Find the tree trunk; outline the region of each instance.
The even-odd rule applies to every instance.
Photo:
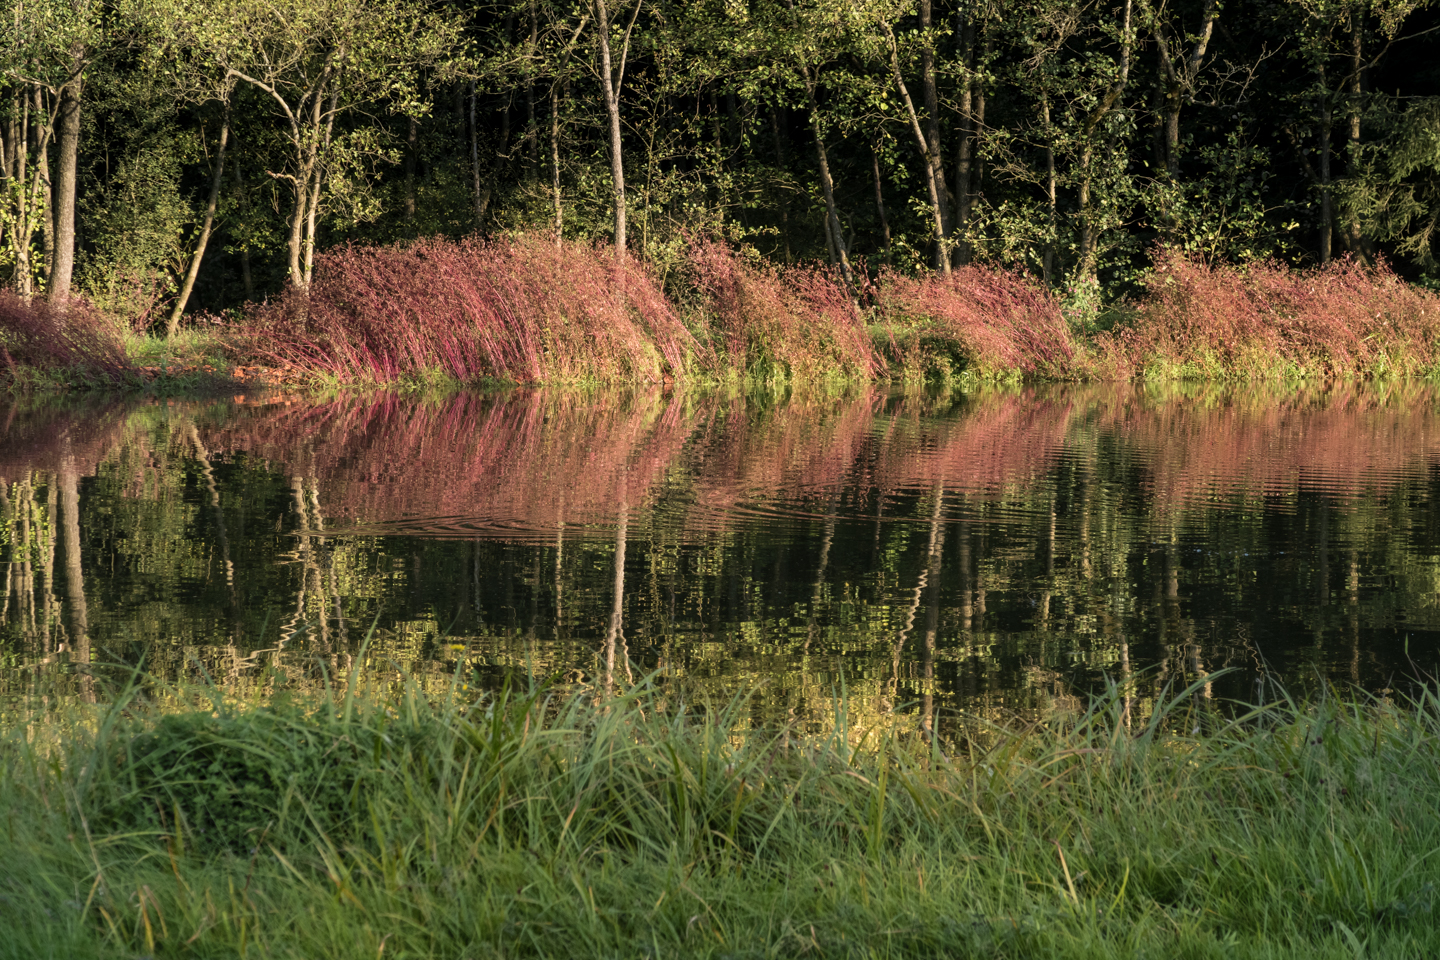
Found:
[[[883,198],[881,170],[878,155],[878,147],[873,144],[871,148],[872,158],[872,167],[876,207],[882,234],[887,265],[892,263],[892,238]]]
[[[1351,48],[1351,67],[1349,79],[1349,119],[1348,168],[1353,170],[1359,159],[1361,135],[1363,83],[1363,22],[1358,12],[1352,13]],[[1346,225],[1348,238],[1347,248],[1358,255],[1367,254],[1361,233],[1359,219],[1352,217]]]
[[[41,233],[41,247],[43,259],[41,274],[44,285],[48,288],[55,258],[54,199],[49,152],[49,137],[38,137],[39,148],[36,164],[36,175],[39,179],[44,209],[39,216],[38,228]],[[44,108],[43,93],[37,86],[34,91],[35,114],[41,116]]]
[[[57,120],[57,141],[58,155],[54,188],[54,256],[49,279],[49,297],[52,303],[64,305],[70,297],[74,265],[76,234],[75,212],[78,184],[78,151],[81,134],[81,113],[84,79],[81,66],[84,50],[77,50],[72,53],[76,75],[61,91]]]
[[[1077,274],[1078,279],[1087,279],[1095,275],[1098,239],[1098,232],[1091,208],[1091,179],[1090,168],[1093,161],[1093,147],[1087,144],[1081,151],[1080,159],[1081,175],[1077,190],[1081,224]]]
[[[1172,181],[1179,177],[1179,118],[1182,94],[1182,75],[1177,73],[1162,31],[1158,27],[1155,34],[1157,42],[1157,51],[1161,73],[1161,127],[1160,134],[1163,168]]]
[[[178,333],[181,318],[193,289],[212,231],[223,179],[225,155],[229,134],[229,111],[227,106],[222,122],[208,200],[194,254],[188,266],[180,291],[167,322],[167,337],[172,338]]]
[[[560,105],[557,87],[552,85],[550,93],[550,111],[551,115],[550,134],[550,144],[553,200],[554,204],[554,220],[555,240],[557,247],[563,243],[563,215],[561,183],[559,135],[560,131],[559,118]]]
[[[287,242],[287,271],[290,284],[297,289],[305,290],[302,266],[302,244],[305,215],[308,204],[311,165],[306,163],[297,174],[294,186],[294,206],[290,220]]]
[[[922,98],[926,116],[925,132],[930,156],[933,160],[934,171],[939,194],[943,203],[941,210],[942,224],[947,240],[951,234],[951,224],[949,216],[950,193],[944,169],[939,117],[939,98],[936,79],[934,46],[929,33],[933,24],[932,0],[919,0],[919,25],[922,32],[921,65]]]
[[[488,192],[484,190],[480,168],[478,127],[477,122],[477,94],[475,81],[470,81],[468,89],[468,127],[472,190],[476,232],[482,228],[489,199]]]
[[[950,257],[948,249],[948,239],[938,171],[939,159],[932,151],[919,120],[914,104],[903,78],[898,59],[898,47],[890,25],[882,23],[890,44],[892,74],[906,110],[916,145],[921,155],[925,173],[925,181],[931,204],[933,225],[936,234],[935,267],[944,275],[950,275]]]
[[[1163,28],[1157,27],[1155,34],[1159,51],[1164,87],[1164,109],[1163,132],[1165,148],[1165,163],[1167,172],[1172,179],[1179,177],[1180,135],[1179,117],[1182,107],[1192,91],[1205,56],[1219,9],[1218,0],[1206,0],[1202,15],[1201,28],[1191,49],[1187,52],[1182,50],[1182,57],[1178,69],[1172,59]]]
[[[977,73],[972,80],[974,85],[972,116],[972,155],[971,196],[972,211],[975,198],[983,194],[984,174],[984,159],[980,149],[979,137],[985,128],[986,108],[986,99],[985,88],[978,71],[980,66],[989,61],[991,48],[988,38],[976,52],[974,57],[977,67]],[[976,30],[978,40],[979,26]]]
[[[418,123],[414,117],[407,117],[407,133],[404,174],[404,195],[403,220],[407,223],[413,223],[416,213],[416,199],[415,186],[418,157]]]
[[[962,14],[960,30],[962,80],[959,95],[959,109],[960,123],[956,175],[956,209],[950,234],[958,240],[955,259],[958,265],[969,264],[972,254],[967,237],[973,202],[972,175],[973,139],[975,134],[973,113],[974,73],[974,50],[975,32],[973,18]]]
[[[601,57],[601,76],[609,127],[609,149],[611,164],[614,211],[614,239],[617,259],[623,260],[627,257],[626,214],[622,132],[618,98],[619,90],[612,68],[612,58],[609,34],[610,24],[606,0],[594,0]],[[623,74],[624,60],[623,51],[620,66]]]
[[[324,183],[324,168],[318,165],[314,173],[306,212],[305,225],[305,238],[303,252],[303,284],[305,291],[309,290],[313,277],[313,268],[319,206]]]
[[[1319,238],[1319,258],[1322,265],[1328,264],[1332,256],[1333,203],[1330,190],[1331,180],[1330,149],[1332,113],[1323,64],[1319,69],[1320,99],[1321,112],[1318,150],[1319,180],[1321,195],[1321,224]]]
[[[529,178],[539,180],[539,137],[536,110],[536,92],[533,74],[527,77],[525,92],[527,122],[525,139]],[[536,59],[536,54],[538,43],[538,16],[535,0],[530,0],[528,7],[529,33],[528,52],[532,62]]]
[[[804,68],[803,73],[809,102],[811,130],[815,143],[822,190],[827,212],[827,238],[834,248],[834,257],[840,268],[843,280],[849,289],[854,287],[854,279],[843,235],[843,230],[834,196],[834,188],[817,107],[814,96],[814,89],[808,68]]]
[[[338,102],[338,84],[332,88],[328,111],[322,125],[320,108],[321,98],[317,93],[314,117],[316,132],[322,133],[312,169],[311,186],[306,208],[303,272],[303,287],[308,292],[312,281],[317,232],[318,214],[321,204],[327,170],[326,161],[333,134],[333,128]]]
[[[1057,219],[1057,182],[1053,130],[1051,126],[1051,112],[1047,97],[1042,97],[1041,104],[1042,118],[1046,133],[1045,155],[1046,159],[1046,183],[1049,233],[1043,257],[1043,273],[1047,286],[1054,283]]]
[[[27,301],[33,294],[29,256],[30,240],[33,235],[33,213],[38,192],[38,184],[27,189],[27,163],[31,133],[29,115],[30,99],[22,96],[20,100],[18,127],[14,143],[15,160],[12,166],[12,172],[19,186],[16,196],[17,207],[11,228],[14,236],[12,243],[15,257],[14,280],[16,292]]]
[[[0,131],[0,196],[8,196],[12,177],[13,163],[12,158],[16,136],[16,119],[18,98],[12,94],[10,106],[11,115]],[[0,213],[0,244],[3,244],[8,223],[5,215]]]

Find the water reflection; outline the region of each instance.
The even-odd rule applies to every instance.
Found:
[[[1415,384],[1264,391],[1090,386],[895,394],[866,389],[785,397],[650,390],[610,393],[520,391],[419,400],[384,394],[313,403],[14,405],[0,414],[4,592],[0,616],[0,692],[15,694],[41,685],[91,698],[117,663],[141,661],[160,674],[217,677],[228,683],[315,682],[350,672],[365,634],[375,631],[365,667],[377,676],[401,669],[439,685],[462,663],[489,684],[526,670],[600,688],[652,671],[717,697],[759,686],[754,708],[769,717],[819,718],[840,682],[871,710],[909,709],[926,729],[944,708],[1035,711],[1064,708],[1110,677],[1142,708],[1165,683],[1203,681],[1205,695],[1248,697],[1263,673],[1301,687],[1329,677],[1385,690],[1437,661],[1435,478],[1440,429],[1434,388]]]

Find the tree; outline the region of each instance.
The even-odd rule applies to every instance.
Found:
[[[0,144],[0,178],[7,188],[8,209],[5,215],[14,282],[23,295],[30,295],[35,275],[30,246],[35,233],[42,230],[46,255],[43,265],[50,300],[62,304],[69,300],[74,270],[76,234],[75,213],[78,190],[78,158],[85,77],[100,38],[99,5],[88,0],[12,0],[0,28],[0,42],[5,64],[0,80],[10,93],[4,142]],[[55,169],[51,171],[49,151],[52,142],[56,147]]]
[[[194,12],[191,8],[172,6],[164,0],[140,0],[130,12],[143,38],[146,67],[153,73],[167,73],[172,79],[177,100],[203,105],[215,102],[221,111],[210,172],[208,195],[194,249],[185,268],[179,291],[171,307],[167,320],[167,337],[174,337],[193,290],[214,228],[224,176],[226,155],[230,139],[233,101],[238,78],[211,59],[205,46],[193,44],[194,32],[183,17]]]
[[[903,104],[921,158],[932,211],[935,234],[935,264],[942,274],[949,276],[951,255],[948,246],[948,231],[946,195],[943,166],[940,154],[938,128],[931,113],[930,132],[922,128],[920,118],[903,77],[898,55],[898,44],[889,23],[881,21],[881,26],[888,42],[892,75]],[[923,58],[927,79],[927,100],[933,100],[933,65],[928,58]]]
[[[1006,19],[995,23],[1005,31],[1001,39],[1013,52],[1009,67],[999,79],[1029,108],[1006,126],[989,128],[982,141],[993,155],[992,173],[1012,194],[990,209],[985,217],[1007,260],[1019,249],[1041,249],[1045,274],[1058,282],[1063,271],[1073,290],[1092,290],[1110,233],[1125,223],[1139,186],[1130,168],[1136,112],[1129,101],[1131,68],[1138,40],[1133,24],[1133,0],[1123,0],[1114,7],[1098,7],[1088,3],[1038,0],[1011,10]],[[1069,260],[1068,269],[1062,271],[1056,262]]]
[[[1183,29],[1183,19],[1162,1],[1158,8],[1147,2],[1143,11],[1157,48],[1162,96],[1161,103],[1164,169],[1171,178],[1179,177],[1180,143],[1180,116],[1183,106],[1193,99],[1199,76],[1204,65],[1219,10],[1219,0],[1204,0],[1197,31],[1187,35]]]
[[[1341,208],[1349,218],[1378,240],[1394,242],[1396,251],[1422,268],[1433,279],[1440,271],[1435,252],[1436,231],[1440,223],[1440,98],[1429,97],[1407,105],[1403,111],[1382,119],[1388,135],[1365,146],[1357,159],[1356,172],[1339,185]]]
[[[599,70],[608,124],[610,162],[614,211],[614,240],[617,258],[624,260],[627,255],[627,241],[626,204],[620,100],[623,89],[625,71],[629,55],[631,36],[644,1],[638,0],[621,36],[618,57],[612,57],[612,25],[607,0],[592,0],[597,29],[596,34],[599,53]]]
[[[163,11],[175,30],[176,42],[189,51],[198,68],[210,69],[217,89],[234,82],[253,88],[278,122],[285,160],[279,170],[266,170],[270,176],[289,185],[291,199],[286,246],[288,283],[302,291],[308,290],[313,269],[318,220],[338,181],[353,189],[363,189],[370,164],[394,160],[380,124],[363,122],[373,111],[388,109],[415,116],[425,110],[420,98],[420,74],[451,75],[463,64],[465,47],[455,19],[440,17],[415,0],[175,0]]]

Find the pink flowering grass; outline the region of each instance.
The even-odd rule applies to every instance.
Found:
[[[1036,281],[1021,274],[988,267],[970,266],[955,271],[948,277],[931,274],[912,279],[889,271],[882,273],[875,297],[897,362],[903,370],[923,373],[936,367],[959,367],[982,376],[1025,375],[1046,378],[1072,378],[1077,349],[1057,299]]]
[[[704,353],[643,265],[633,260],[618,263],[609,250],[576,243],[556,244],[535,235],[503,240],[452,242],[436,238],[384,248],[343,247],[320,255],[307,301],[295,294],[257,313],[251,326],[253,354],[278,366],[294,367],[343,381],[387,382],[432,370],[464,382],[490,379],[520,382],[597,380],[659,381],[680,376],[692,365],[706,365]]]
[[[1239,266],[1209,264],[1173,251],[1160,253],[1133,322],[1117,332],[1101,337],[1095,348],[1099,368],[1114,377],[1311,377],[1413,375],[1434,371],[1440,363],[1440,296],[1403,282],[1385,263],[1370,268],[1348,257],[1322,268],[1294,269],[1271,261]]]
[[[1383,264],[1373,269],[1347,259],[1321,269],[1295,270],[1273,263],[1218,267],[1163,250],[1125,324],[1082,343],[1073,332],[1056,296],[1032,277],[983,265],[911,278],[885,270],[855,298],[832,270],[817,266],[780,268],[713,239],[693,240],[686,252],[678,302],[668,298],[649,267],[634,259],[618,263],[607,246],[554,242],[537,234],[456,242],[436,238],[385,248],[344,247],[321,255],[308,299],[295,294],[255,311],[235,337],[236,352],[283,371],[344,382],[388,382],[433,374],[468,382],[646,382],[739,377],[782,381],[908,379],[965,372],[982,378],[1059,379],[1334,377],[1425,374],[1440,369],[1440,297],[1405,283]],[[10,337],[29,351],[79,350],[40,336]],[[17,329],[47,322],[27,315]],[[16,312],[14,300],[0,304],[0,314]]]
[[[77,375],[86,379],[117,380],[124,374],[128,366],[124,344],[120,334],[96,309],[83,299],[74,298],[62,310],[39,298],[25,299],[10,290],[0,290],[0,370],[10,377],[23,376],[22,371],[40,371],[64,375]]]
[[[767,378],[804,379],[833,375],[871,379],[884,375],[884,363],[872,346],[856,305],[834,273],[817,267],[780,267],[749,259],[725,244],[706,239],[693,242],[686,254],[690,278],[700,294],[699,324],[714,342],[731,370]]]

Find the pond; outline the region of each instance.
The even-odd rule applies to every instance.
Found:
[[[831,711],[838,693],[879,712],[962,710],[1009,716],[1072,709],[1113,681],[1138,704],[1195,682],[1201,697],[1248,700],[1330,684],[1401,693],[1440,663],[1440,391],[1423,383],[1292,386],[1109,385],[757,392],[650,388],[621,392],[518,390],[422,398],[380,392],[321,401],[277,395],[198,402],[80,399],[0,405],[1,555],[0,695],[105,696],[133,664],[166,679],[213,680],[242,690],[335,682],[355,671],[372,681],[494,686],[532,674],[567,688],[621,684],[650,675],[696,699],[748,694],[756,716],[812,722]]]

